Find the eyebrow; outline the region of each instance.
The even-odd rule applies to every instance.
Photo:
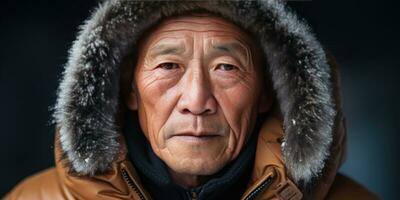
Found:
[[[227,53],[233,53],[239,48],[236,48],[240,45],[236,43],[229,43],[227,44],[223,44],[213,45],[213,48],[217,50],[223,51]]]
[[[221,52],[230,54],[242,57],[244,54],[244,56],[246,60],[244,61],[248,62],[250,58],[250,54],[249,50],[251,50],[239,42],[233,41],[232,42],[220,43],[215,43],[217,44],[211,43],[211,45],[213,49]]]
[[[185,50],[184,46],[181,44],[172,45],[170,44],[160,44],[153,46],[150,50],[150,55],[154,57],[164,55],[172,55],[170,54],[178,55],[182,55]]]

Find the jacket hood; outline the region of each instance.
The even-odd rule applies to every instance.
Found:
[[[60,132],[60,140],[65,162],[69,164],[71,170],[80,175],[92,176],[107,171],[118,157],[121,145],[119,139],[120,133],[116,123],[120,100],[120,88],[121,64],[125,58],[135,52],[139,38],[148,29],[166,17],[185,14],[195,11],[207,11],[231,21],[251,33],[259,42],[264,52],[267,71],[271,78],[283,119],[284,138],[281,148],[287,172],[296,183],[307,183],[319,176],[329,158],[338,107],[333,88],[335,83],[331,76],[331,70],[324,51],[320,44],[305,23],[297,18],[295,14],[282,2],[277,0],[251,1],[151,1],[111,0],[102,3],[82,26],[78,36],[71,49],[59,88],[54,117]]]

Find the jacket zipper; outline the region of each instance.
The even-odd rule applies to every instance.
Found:
[[[189,198],[192,200],[197,200],[198,196],[197,198],[197,193],[193,191],[192,191],[188,193]]]
[[[137,193],[137,194],[141,200],[146,200],[146,198],[140,190],[139,188],[129,175],[126,169],[121,169],[122,175],[122,176],[128,185],[129,186],[132,188],[135,193]]]
[[[266,180],[265,180],[258,186],[249,194],[248,194],[246,198],[243,199],[245,200],[252,200],[262,191],[272,183],[273,177],[274,176],[268,176]]]

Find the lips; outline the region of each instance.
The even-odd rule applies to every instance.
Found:
[[[184,139],[210,139],[221,136],[220,134],[216,134],[215,132],[181,132],[183,133],[178,133],[171,136],[171,138],[176,137],[178,137]]]

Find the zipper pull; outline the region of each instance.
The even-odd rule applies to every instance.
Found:
[[[279,184],[277,189],[276,190],[275,194],[279,199],[286,200],[300,200],[303,198],[303,194],[302,193],[293,182],[289,179],[286,179],[288,180],[284,182]]]
[[[197,200],[198,198],[198,196],[196,192],[192,191],[191,190],[189,197],[190,195],[191,200]]]

